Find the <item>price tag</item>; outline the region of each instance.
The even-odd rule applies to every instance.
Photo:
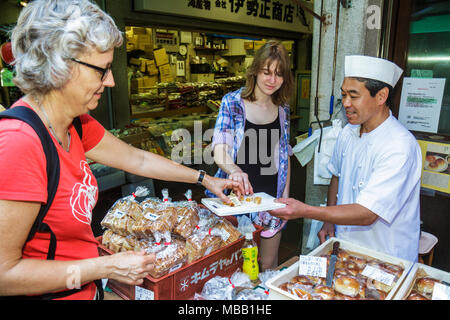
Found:
[[[143,288],[139,286],[135,286],[135,300],[154,300],[154,292],[150,290]]]
[[[149,212],[145,215],[144,216],[145,218],[152,221],[155,221],[160,218],[160,215],[155,214],[151,212]]]
[[[299,275],[318,277],[326,278],[327,260],[326,257],[321,257],[311,256],[299,255]]]
[[[118,210],[115,210],[113,215],[115,216],[113,217],[119,218],[119,219],[126,215],[126,212]]]
[[[389,273],[383,271],[377,268],[367,265],[364,269],[361,274],[369,278],[373,279],[386,285],[391,286],[395,278],[395,276]]]
[[[432,296],[432,300],[450,300],[450,287],[444,284],[440,283],[436,283],[435,282]]]

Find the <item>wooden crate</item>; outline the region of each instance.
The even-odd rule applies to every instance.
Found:
[[[206,256],[180,268],[160,278],[146,277],[142,286],[154,300],[185,300],[192,299],[196,292],[200,293],[205,283],[210,279],[217,276],[229,277],[236,271],[241,270],[243,261],[241,251],[245,238],[242,237],[228,245],[213,252]],[[136,300],[136,287],[131,285],[127,285],[114,280],[108,280],[108,286],[118,295],[122,298],[128,300]],[[99,245],[99,255],[106,255],[114,253],[101,244],[101,237],[98,237]],[[255,225],[256,230],[253,234],[254,239],[259,246],[260,243],[260,234],[263,228]],[[238,221],[234,216],[225,217],[236,226]]]

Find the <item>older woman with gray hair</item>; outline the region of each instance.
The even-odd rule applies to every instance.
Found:
[[[111,278],[132,285],[139,285],[152,269],[155,255],[141,252],[125,252],[99,257],[95,239],[91,227],[92,210],[98,198],[97,183],[87,163],[88,159],[141,176],[187,183],[199,183],[226,201],[223,189],[233,189],[237,192],[243,191],[241,184],[225,179],[214,178],[159,156],[133,147],[116,138],[102,127],[88,112],[95,109],[105,88],[115,86],[111,68],[115,48],[122,45],[122,35],[111,18],[95,4],[87,0],[35,0],[22,10],[11,36],[14,57],[15,83],[26,94],[9,109],[24,108],[32,111],[45,126],[59,157],[59,183],[52,204],[43,221],[49,230],[39,229],[31,239],[27,237],[42,207],[49,201],[47,187],[50,179],[47,174],[56,164],[46,162],[46,155],[37,132],[25,122],[17,119],[1,119],[0,127],[0,296],[48,299],[94,299],[101,290],[97,279]],[[49,241],[58,241],[53,253],[49,255]],[[74,119],[78,119],[82,134],[77,130]]]

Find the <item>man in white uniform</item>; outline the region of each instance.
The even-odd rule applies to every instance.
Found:
[[[324,221],[322,229],[318,234],[321,242],[325,241],[326,236],[335,236],[369,248],[412,261],[417,261],[420,233],[420,183],[422,160],[420,148],[415,138],[392,114],[389,108],[393,94],[393,89],[403,71],[391,61],[367,56],[346,56],[345,61],[345,77],[341,87],[342,101],[348,121],[337,140],[332,157],[328,166],[332,176],[328,192],[328,207],[310,206],[292,198],[276,200],[288,205],[284,208],[272,211],[270,213],[283,219],[308,218]]]

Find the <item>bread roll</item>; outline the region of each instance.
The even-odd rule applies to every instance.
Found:
[[[430,277],[423,277],[418,279],[417,278],[415,285],[416,290],[422,295],[432,295],[434,288],[434,284],[442,282],[438,280]]]
[[[334,284],[334,289],[338,292],[345,295],[352,297],[356,297],[360,292],[360,284],[356,278],[349,276],[340,276],[335,279]]]

